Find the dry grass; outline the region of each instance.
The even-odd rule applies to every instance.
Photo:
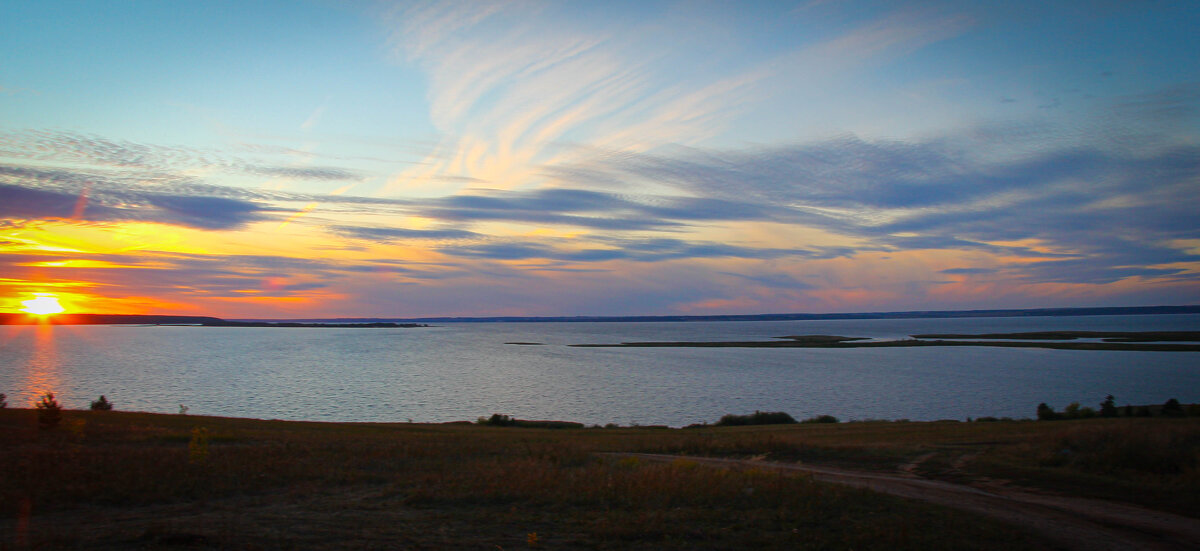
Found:
[[[1125,501],[1181,514],[1200,517],[1200,419],[1161,419],[1099,419],[1032,423],[1042,430],[1010,445],[1000,447],[981,457],[976,467],[983,474],[1013,479],[1022,483],[1080,495]]]
[[[994,549],[1046,547],[1032,537],[970,515],[862,491],[817,483],[802,475],[702,467],[686,461],[658,464],[596,456],[597,451],[671,451],[719,454],[825,454],[850,463],[855,457],[900,460],[932,439],[956,438],[954,427],[928,424],[805,425],[684,430],[640,429],[551,430],[449,425],[301,423],[115,412],[66,411],[59,430],[39,430],[32,410],[0,410],[0,549],[173,547],[208,548],[483,548],[826,549]],[[207,430],[207,455],[196,458],[196,427]],[[935,428],[934,432],[912,431],[912,425]]]
[[[658,464],[597,456],[595,452],[628,451],[794,460],[890,471],[922,457],[917,473],[946,478],[1001,477],[1077,495],[1116,498],[1199,517],[1200,419],[1098,419],[1058,422],[808,424],[687,429],[536,429],[455,424],[442,425],[305,423],[98,411],[65,411],[58,429],[40,430],[35,411],[0,408],[0,549],[173,547],[212,548],[476,548],[879,549],[1043,548],[1045,543],[977,517],[862,491],[816,483],[804,475],[702,467],[686,461]]]

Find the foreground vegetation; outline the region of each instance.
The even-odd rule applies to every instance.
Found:
[[[1119,499],[1200,517],[1200,418],[1100,418],[1054,422],[816,423],[691,428],[550,429],[471,424],[306,423],[107,411],[64,411],[56,428],[39,428],[38,409],[0,409],[0,536],[0,549],[169,547],[230,548],[630,548],[723,549],[745,548],[964,549],[1044,548],[1048,545],[1036,536],[964,513],[849,488],[816,483],[809,476],[754,469],[726,470],[702,467],[685,460],[662,464],[600,455],[595,452],[627,451],[773,459],[891,471],[906,465],[925,476],[959,481],[984,476],[1076,494]]]

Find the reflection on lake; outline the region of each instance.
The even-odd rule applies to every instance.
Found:
[[[13,326],[0,328],[0,389],[13,407],[28,407],[42,391],[53,390],[66,407],[82,408],[103,393],[120,409],[175,413],[183,403],[194,414],[313,420],[433,422],[467,420],[497,412],[523,417],[601,423],[683,425],[756,410],[783,410],[799,418],[828,413],[843,419],[885,418],[934,419],[989,415],[1031,417],[1039,401],[1060,408],[1073,400],[1095,407],[1107,393],[1116,395],[1118,403],[1161,403],[1172,396],[1184,402],[1200,402],[1200,353],[1084,351],[969,347],[868,349],[572,348],[567,344],[670,340],[763,340],[783,335],[822,334],[898,339],[914,333],[979,333],[1070,330],[1119,331],[1200,330],[1200,315],[1025,318],[723,322],[446,324],[440,327],[408,329],[237,328],[84,326]],[[545,346],[513,346],[504,342],[538,342]]]

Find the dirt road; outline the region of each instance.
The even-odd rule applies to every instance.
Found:
[[[607,455],[666,462],[684,459],[713,467],[773,469],[808,473],[817,481],[851,486],[977,513],[1032,530],[1069,549],[1090,550],[1200,550],[1200,520],[1109,501],[1045,494],[1009,488],[983,488],[921,478],[909,472],[886,474],[788,463],[640,453],[616,453]]]

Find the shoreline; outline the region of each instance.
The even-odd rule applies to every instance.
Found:
[[[975,346],[1074,350],[1200,352],[1200,331],[1143,332],[1057,331],[1053,332],[974,334],[918,334],[909,339],[882,341],[872,341],[865,337],[849,337],[830,335],[777,336],[775,341],[652,341],[640,342],[572,344],[567,346],[584,348],[595,347],[664,347],[759,348],[873,348]],[[1100,341],[1074,341],[1079,338],[1103,339]],[[1002,339],[1032,339],[1028,340],[1006,340]]]

